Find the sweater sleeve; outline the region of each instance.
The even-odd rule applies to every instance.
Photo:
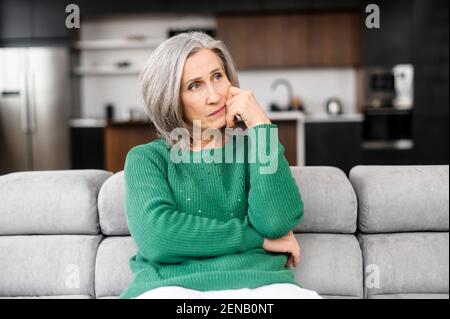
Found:
[[[284,155],[285,147],[279,142],[278,135],[278,129],[276,124],[261,124],[249,129],[248,141],[249,145],[248,159],[249,161],[248,167],[250,178],[250,183],[248,199],[249,206],[248,211],[250,222],[263,237],[271,239],[279,238],[285,235],[299,224],[303,217],[304,206],[298,186],[292,174],[288,163]]]
[[[136,147],[127,154],[125,165],[125,204],[127,221],[131,235],[137,246],[140,254],[146,259],[160,263],[178,263],[188,259],[211,257],[242,252],[263,246],[263,237],[252,227],[247,218],[243,222],[237,218],[225,221],[194,215],[178,210],[169,186],[167,176],[167,165],[161,155],[154,151],[143,150]]]

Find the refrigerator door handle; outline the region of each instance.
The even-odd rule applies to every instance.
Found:
[[[35,91],[36,93],[35,86],[36,88],[35,81],[35,74],[33,70],[30,73],[30,87],[29,92],[30,96],[29,103],[29,133],[34,134],[36,130],[36,96]]]
[[[1,96],[3,97],[16,96],[20,96],[20,91],[1,91]]]

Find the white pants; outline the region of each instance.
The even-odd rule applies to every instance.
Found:
[[[202,291],[195,290],[178,286],[171,286],[159,287],[148,291],[136,297],[135,299],[323,299],[315,291],[304,289],[296,285],[287,283],[278,283],[263,286],[251,289],[247,288],[224,290]]]

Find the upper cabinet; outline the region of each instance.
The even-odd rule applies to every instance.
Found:
[[[424,22],[413,15],[413,8],[424,2],[405,0],[396,0],[394,1],[385,1],[379,2],[381,17],[381,27],[378,29],[363,28],[363,63],[365,66],[386,67],[391,68],[397,64],[413,64],[413,48],[414,42],[422,46],[424,41],[413,41],[414,27]],[[431,1],[432,5],[426,7],[421,14],[428,13],[431,8],[440,8],[434,1]],[[429,52],[429,48],[427,48],[422,52]]]
[[[282,67],[357,67],[361,65],[361,44],[362,30],[360,13],[352,11],[346,12],[321,12],[294,14],[229,15],[217,15],[217,35],[228,47],[239,69]]]
[[[31,0],[24,0],[20,1],[10,0],[0,0],[0,39],[13,39],[30,38],[32,33],[31,19],[32,15],[31,8],[32,5]]]
[[[68,30],[65,24],[66,14],[65,10],[68,0],[63,0],[59,1],[53,0],[0,0],[0,41],[14,41],[17,43],[26,43],[30,40],[60,38],[64,38],[68,36]]]
[[[65,12],[66,6],[71,1],[63,0],[58,1],[52,0],[35,0],[32,9],[34,27],[33,28],[33,36],[39,38],[53,38],[58,37],[60,38],[67,37],[69,29],[67,29],[65,21],[68,14]]]

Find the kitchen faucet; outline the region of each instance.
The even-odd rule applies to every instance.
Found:
[[[286,88],[288,96],[289,103],[287,107],[281,107],[273,102],[270,106],[271,111],[298,110],[302,110],[303,108],[300,99],[293,94],[293,88],[290,82],[287,80],[283,78],[278,78],[272,82],[271,86],[270,86],[272,91],[273,91],[280,85],[284,85]]]

